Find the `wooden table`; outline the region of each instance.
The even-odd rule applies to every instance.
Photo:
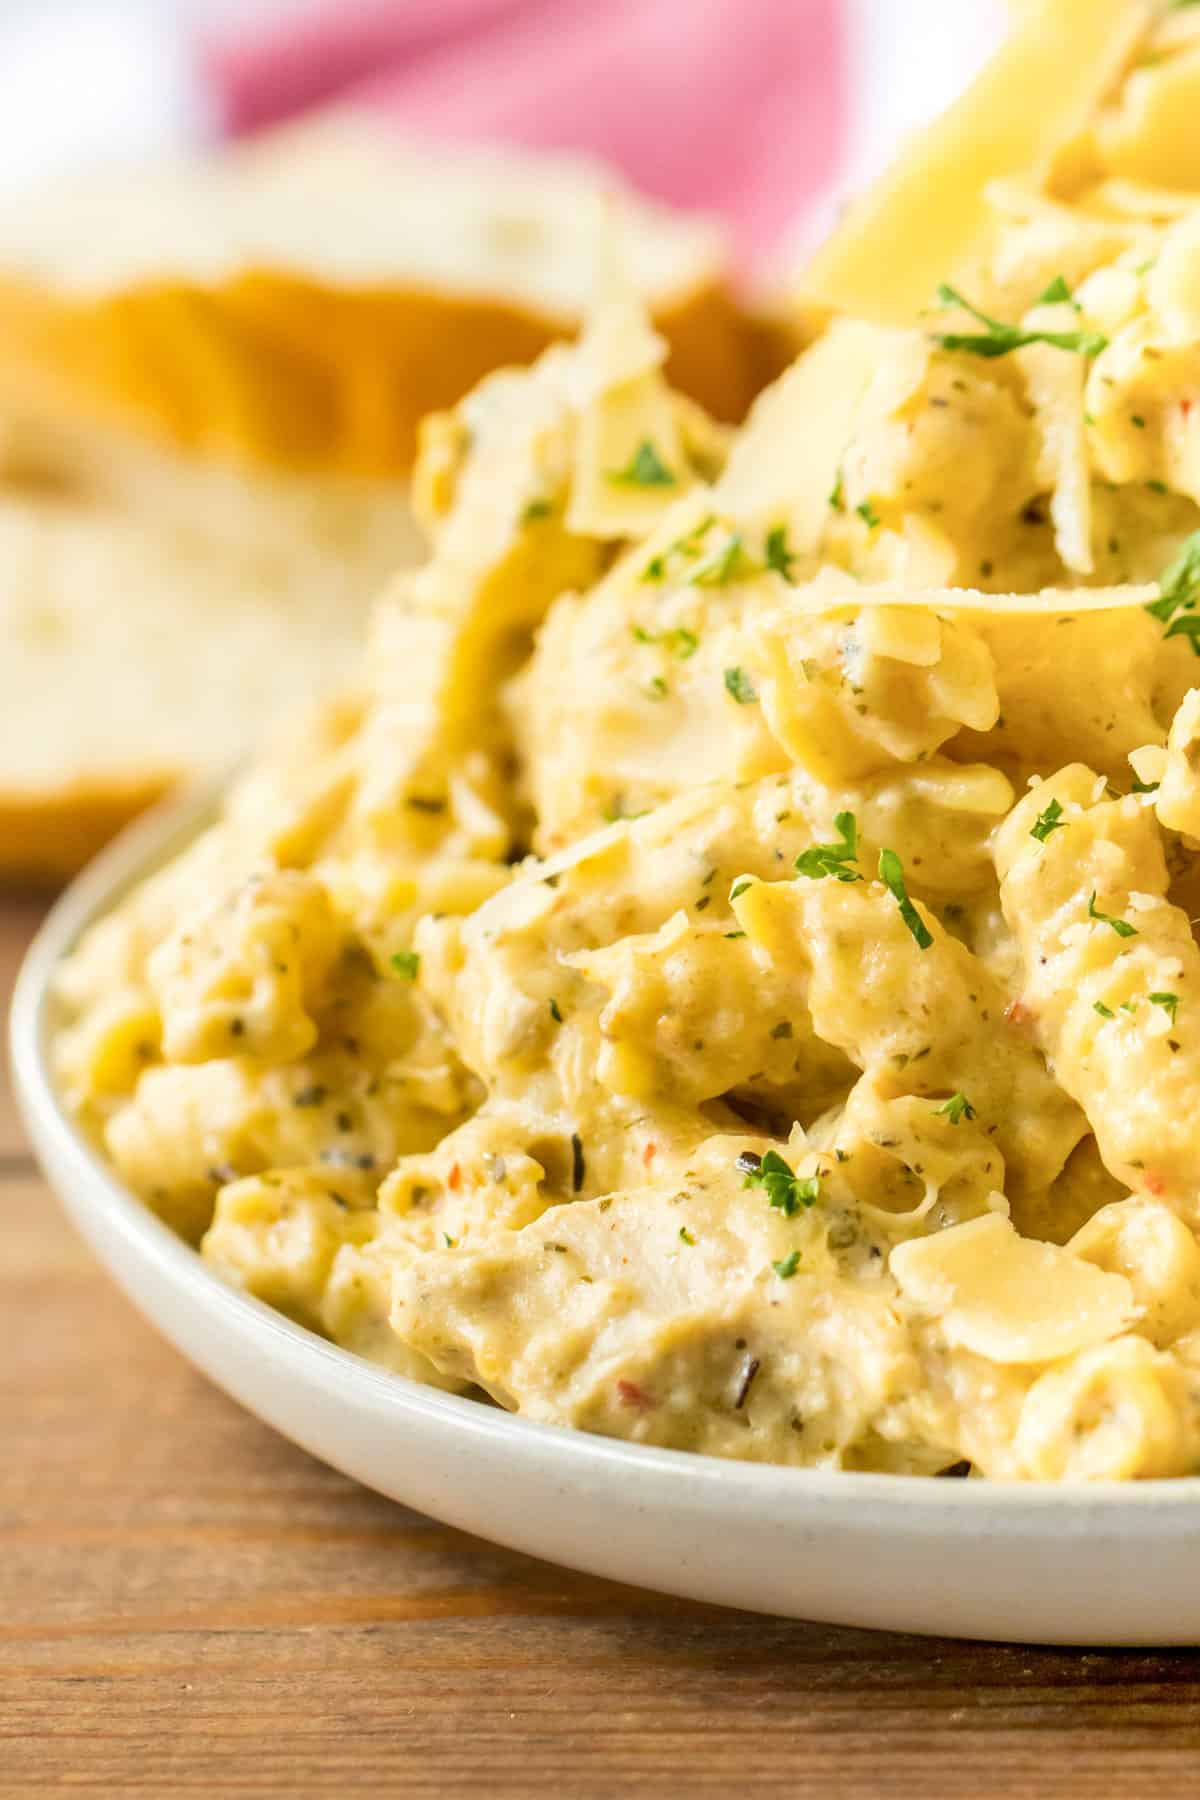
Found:
[[[214,1391],[140,1321],[69,1230],[26,1152],[6,1088],[0,1091],[0,1795],[419,1796],[766,1796],[1184,1796],[1200,1792],[1200,1654],[1037,1651],[894,1637],[724,1613],[576,1576],[478,1542],[384,1501],[310,1459]],[[0,1002],[38,913],[35,904],[0,906]]]

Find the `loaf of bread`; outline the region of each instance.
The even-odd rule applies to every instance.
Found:
[[[280,713],[350,679],[360,659],[363,621],[371,598],[393,568],[415,555],[411,514],[395,486],[365,484],[331,510],[327,481],[311,482],[306,527],[286,539],[274,508],[304,518],[304,493],[296,492],[263,494],[264,541],[253,542],[253,488],[241,495],[247,539],[241,546],[179,525],[158,525],[74,496],[0,492],[0,874],[8,882],[52,883],[70,875],[124,823],[175,784],[218,772],[250,747]]]
[[[739,419],[760,382],[761,343],[727,291],[724,243],[719,227],[639,199],[586,159],[494,150],[417,147],[352,114],[288,130],[178,165],[81,179],[0,205],[0,411],[22,426],[95,442],[98,431],[233,465],[391,475],[412,465],[418,421],[429,412],[451,404],[496,365],[528,362],[552,338],[576,330],[592,289],[597,241],[606,212],[618,223],[623,260],[671,348],[670,379],[718,417]]]

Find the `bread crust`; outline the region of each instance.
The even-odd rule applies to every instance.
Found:
[[[159,770],[124,776],[80,776],[54,789],[24,791],[0,789],[0,883],[10,888],[25,887],[49,891],[65,883],[125,825],[170,790],[186,773],[182,770]]]
[[[155,281],[94,299],[68,298],[8,275],[0,277],[0,406],[11,415],[69,431],[87,423],[169,449],[246,468],[383,477],[407,473],[414,459],[419,422],[427,413],[451,407],[493,368],[532,361],[551,341],[575,335],[579,322],[492,299],[408,287],[332,289],[298,277],[252,270],[219,288]],[[715,280],[660,305],[654,318],[669,347],[667,372],[672,384],[722,420],[740,420],[763,381],[760,336],[722,283]]]

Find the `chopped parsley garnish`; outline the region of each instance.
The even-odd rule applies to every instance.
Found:
[[[1111,1020],[1115,1018],[1115,1014],[1112,1009],[1102,1002],[1097,1001],[1093,1005],[1093,1009],[1098,1015],[1107,1020]]]
[[[736,930],[722,934],[726,940],[733,940],[745,938],[746,934],[745,930]]]
[[[845,509],[843,481],[843,471],[839,468],[837,472],[834,485],[828,497],[827,504],[832,511],[842,513]]]
[[[831,876],[844,883],[862,881],[863,875],[847,866],[858,858],[858,838],[856,818],[852,812],[845,811],[837,814],[834,822],[841,841],[835,843],[814,845],[796,857],[794,866],[797,874],[813,880]]]
[[[901,917],[922,952],[933,944],[933,937],[920,917],[907,892],[901,860],[893,850],[885,848],[879,854],[878,875],[897,903]]]
[[[420,960],[418,953],[409,950],[395,953],[390,960],[391,966],[401,978],[410,981],[415,981],[419,972]]]
[[[622,469],[607,471],[607,478],[612,484],[639,487],[664,487],[676,485],[677,477],[662,460],[652,441],[647,439],[640,443],[626,466]]]
[[[1160,782],[1144,782],[1135,776],[1131,786],[1131,792],[1135,794],[1150,794],[1158,791]]]
[[[573,1133],[571,1137],[572,1161],[572,1187],[574,1192],[579,1192],[584,1184],[586,1168],[585,1157],[582,1141],[578,1133]]]
[[[753,884],[753,877],[745,876],[737,879],[731,888],[729,898],[731,902],[735,900]]]
[[[1066,303],[1077,305],[1068,286],[1064,276],[1060,274],[1056,276],[1038,297],[1036,304],[1043,305]]]
[[[977,1116],[974,1108],[964,1094],[956,1092],[942,1105],[934,1109],[937,1114],[946,1116],[950,1124],[956,1126],[964,1119],[969,1122]]]
[[[881,521],[880,516],[871,501],[867,499],[857,505],[855,511],[863,520],[870,529],[874,529],[880,525]]]
[[[662,676],[656,675],[648,682],[646,691],[647,697],[653,701],[661,701],[667,696],[668,690],[667,682]]]
[[[699,648],[699,640],[696,634],[687,628],[680,627],[668,628],[658,632],[652,632],[634,624],[631,628],[632,635],[637,642],[649,645],[660,645],[669,649],[681,660],[688,660]]]
[[[1045,809],[1039,814],[1035,825],[1031,828],[1030,836],[1044,843],[1055,830],[1065,828],[1061,816],[1064,808],[1057,799],[1052,799]]]
[[[746,673],[739,665],[725,669],[723,673],[724,685],[727,692],[739,705],[753,704],[758,698],[757,691]]]
[[[759,1159],[752,1153],[744,1153],[738,1157],[736,1166],[745,1176],[744,1187],[760,1186],[766,1191],[769,1206],[792,1218],[803,1208],[811,1207],[820,1197],[820,1176],[798,1177],[787,1162],[775,1150],[769,1150]]]
[[[1088,904],[1088,917],[1097,921],[1108,925],[1121,937],[1130,937],[1134,935],[1138,935],[1137,928],[1124,919],[1114,917],[1103,913],[1097,910],[1095,904],[1097,894],[1093,891],[1090,896]]]
[[[1200,596],[1200,531],[1196,531],[1186,539],[1160,579],[1160,598],[1146,606],[1146,611],[1166,625],[1165,637],[1186,636],[1195,654],[1200,655],[1200,618],[1195,615],[1196,602]]]
[[[674,540],[661,552],[652,557],[642,570],[641,579],[645,581],[662,581],[667,573],[667,565],[670,559],[678,557],[686,561],[696,559],[702,552],[702,540],[716,520],[715,515],[708,513],[692,529]]]
[[[686,1226],[681,1226],[678,1234],[681,1241],[690,1247],[696,1245],[696,1239],[690,1232]]]
[[[1168,992],[1154,992],[1147,996],[1150,1003],[1161,1007],[1168,1013],[1172,1026],[1176,1021],[1176,1016],[1179,1003],[1178,995]]]
[[[792,582],[792,566],[797,557],[788,549],[788,536],[786,526],[776,526],[768,532],[765,545],[765,561],[767,569],[776,572],[787,582]]]
[[[697,564],[688,577],[688,584],[701,587],[714,586],[719,587],[752,574],[755,568],[746,554],[740,531],[734,530],[723,544]]]
[[[443,1236],[444,1242],[447,1248],[452,1248],[456,1247],[457,1239],[449,1233],[443,1231]]]
[[[772,1262],[771,1267],[780,1280],[790,1280],[796,1273],[800,1264],[800,1252],[794,1248],[785,1258]]]
[[[543,498],[537,498],[528,502],[521,516],[521,523],[526,524],[549,517],[553,509],[550,500]]]
[[[994,319],[975,306],[953,287],[944,283],[938,286],[937,297],[941,305],[961,307],[986,328],[981,332],[935,334],[934,340],[942,349],[966,352],[988,358],[996,358],[1031,344],[1042,343],[1093,358],[1107,347],[1108,339],[1100,333],[1079,330],[1064,332],[1027,329]]]
[[[549,1008],[552,1019],[559,1024],[563,1024],[563,1015],[556,998],[551,997],[549,1004]]]

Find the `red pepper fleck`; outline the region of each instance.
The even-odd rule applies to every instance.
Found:
[[[1181,414],[1185,420],[1188,418],[1193,402],[1190,398],[1183,398],[1180,403]]]
[[[1157,1174],[1149,1172],[1143,1172],[1143,1186],[1151,1195],[1160,1196],[1166,1191],[1166,1181]]]
[[[657,1145],[653,1142],[648,1142],[644,1149],[642,1158],[644,1165],[648,1166],[655,1156],[657,1152]]]
[[[621,1377],[616,1384],[618,1394],[622,1403],[641,1411],[652,1410],[656,1405],[657,1401],[635,1382]]]
[[[461,1187],[462,1177],[460,1165],[456,1162],[452,1167],[447,1178],[447,1184],[450,1189],[456,1191]]]
[[[1019,999],[1011,1002],[1005,1009],[1004,1016],[1007,1022],[1019,1028],[1028,1024],[1034,1019],[1034,1012]]]

